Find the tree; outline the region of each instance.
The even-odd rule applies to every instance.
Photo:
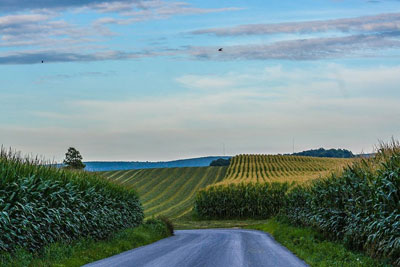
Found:
[[[79,151],[72,147],[69,147],[67,153],[64,155],[66,156],[63,162],[66,166],[68,168],[77,169],[81,169],[85,168],[86,165],[82,162],[82,158],[83,159]]]
[[[229,166],[230,162],[230,159],[226,159],[220,158],[219,159],[212,161],[209,166]]]

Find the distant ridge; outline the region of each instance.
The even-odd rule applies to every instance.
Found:
[[[227,159],[232,158],[229,156],[211,156],[209,157],[204,157],[185,159],[175,160],[171,161],[151,162],[144,162],[136,161],[132,162],[124,161],[92,161],[84,162],[86,166],[85,170],[90,171],[102,171],[125,170],[138,169],[161,168],[188,167],[202,167],[209,166],[211,162],[220,158]]]
[[[317,149],[313,149],[300,152],[296,153],[294,153],[291,155],[302,156],[317,157],[336,158],[354,158],[355,156],[350,150],[344,149],[328,149],[321,148]]]

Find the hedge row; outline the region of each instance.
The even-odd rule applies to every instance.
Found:
[[[224,219],[233,218],[267,218],[277,214],[284,205],[287,197],[285,195],[289,187],[288,183],[278,183],[264,184],[242,183],[240,184],[230,184],[226,186],[215,186],[198,192],[195,202],[194,210],[200,217],[209,218],[220,218]]]
[[[24,159],[2,150],[0,156],[0,251],[12,251],[18,247],[34,251],[50,243],[58,241],[67,242],[87,236],[97,239],[105,238],[114,231],[139,225],[143,220],[143,209],[135,192],[112,184],[91,173],[65,170],[43,165],[40,161]]]

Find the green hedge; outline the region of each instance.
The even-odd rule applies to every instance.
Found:
[[[65,170],[43,165],[37,160],[22,159],[12,154],[2,150],[0,156],[0,251],[12,251],[19,248],[35,251],[50,243],[59,241],[66,242],[87,236],[97,239],[101,239],[118,230],[139,225],[143,220],[143,209],[135,192],[112,184],[90,173]]]
[[[274,215],[276,215],[285,204],[286,199],[285,195],[289,187],[287,183],[256,184],[250,183],[247,184],[244,183],[240,184],[232,184],[225,186],[219,186],[211,187],[207,189],[199,191],[196,197],[194,210],[200,217],[211,218],[219,218],[223,219],[236,218],[268,218]]]

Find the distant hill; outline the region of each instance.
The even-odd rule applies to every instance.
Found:
[[[327,150],[323,148],[319,148],[319,149],[306,150],[306,151],[295,153],[291,155],[302,156],[318,157],[337,158],[354,158],[355,156],[351,151],[344,149],[329,149]]]
[[[232,158],[228,156],[211,156],[209,157],[204,157],[178,160],[161,162],[138,162],[140,161],[132,162],[127,162],[123,161],[119,162],[107,161],[92,161],[84,162],[86,166],[85,170],[90,171],[101,171],[124,170],[138,169],[161,168],[188,167],[202,167],[209,166],[212,161],[222,158],[227,159]]]

